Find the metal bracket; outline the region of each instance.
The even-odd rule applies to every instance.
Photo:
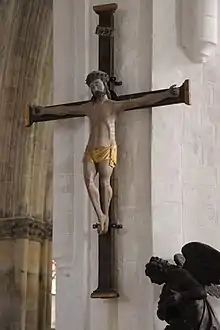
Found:
[[[122,229],[123,227],[123,225],[122,224],[112,223],[110,224],[110,228],[115,229]],[[92,227],[93,229],[97,229],[99,224],[97,223],[93,224]]]
[[[122,85],[122,81],[117,81],[116,77],[114,76],[112,77],[110,77],[110,82],[114,84],[116,86],[121,86]]]
[[[113,223],[109,226],[113,229],[122,229],[123,227],[123,225],[121,224]]]

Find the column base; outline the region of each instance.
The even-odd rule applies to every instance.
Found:
[[[27,217],[15,217],[13,218],[0,218],[0,262],[1,266],[0,273],[0,290],[1,294],[0,299],[0,329],[17,329],[24,330],[49,329],[51,324],[50,305],[50,300],[51,292],[50,288],[51,278],[51,251],[52,229],[52,223],[40,221]]]

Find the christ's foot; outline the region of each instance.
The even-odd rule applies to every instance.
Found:
[[[105,218],[104,229],[104,230],[105,235],[108,231],[109,227],[109,217],[106,215],[105,214],[106,220]]]
[[[104,213],[101,218],[100,218],[98,222],[98,226],[97,228],[98,234],[102,235],[107,233],[108,231],[109,224],[109,220],[108,215],[107,217]]]

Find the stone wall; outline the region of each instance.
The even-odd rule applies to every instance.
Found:
[[[220,77],[220,42],[217,48],[215,57],[205,64],[193,63],[188,59],[180,46],[181,22],[180,1],[168,0],[163,2],[159,0],[153,0],[153,29],[152,88],[165,87],[174,83],[181,84],[183,80],[189,78],[191,83],[191,92],[192,106],[188,107],[183,105],[171,106],[164,108],[153,109],[152,158],[152,208],[153,242],[154,253],[169,259],[179,250],[184,243],[195,240],[207,243],[220,250],[220,242],[219,238],[220,228],[220,193],[220,155],[219,151],[220,139],[220,114],[219,109]],[[188,16],[189,22],[184,23],[194,25]],[[220,26],[218,33],[220,37]]]
[[[174,253],[179,251],[182,245],[191,240],[201,240],[219,248],[218,231],[218,183],[219,179],[218,148],[218,66],[219,56],[206,65],[192,63],[186,56],[180,46],[179,6],[181,1],[168,0],[164,1],[158,0],[118,0],[119,9],[116,14],[116,49],[115,64],[117,78],[123,81],[123,85],[117,89],[118,94],[164,88],[174,83],[181,84],[185,78],[191,79],[192,107],[181,105],[154,109],[151,123],[151,110],[141,110],[122,115],[118,124],[119,163],[115,173],[118,180],[118,217],[124,228],[117,236],[117,247],[118,265],[117,270],[120,298],[116,301],[91,300],[89,296],[97,284],[97,234],[90,229],[95,219],[83,182],[81,161],[88,134],[88,122],[82,118],[59,122],[56,127],[54,143],[55,152],[54,173],[54,221],[55,225],[54,240],[54,256],[57,262],[57,294],[56,329],[96,329],[119,330],[164,328],[164,325],[155,320],[154,314],[159,292],[154,289],[144,274],[144,266],[152,254],[171,259]],[[89,71],[97,68],[97,52],[98,40],[94,33],[97,22],[97,18],[92,9],[92,5],[104,3],[106,1],[72,0],[54,1],[54,59],[54,102],[66,102],[86,99],[89,95],[85,85],[85,76]],[[152,131],[152,151],[151,148],[151,129]]]
[[[118,218],[124,227],[116,236],[117,257],[118,257],[116,270],[120,299],[112,301],[92,300],[89,295],[97,286],[98,265],[97,232],[92,230],[92,223],[96,221],[94,212],[89,201],[83,180],[82,169],[82,158],[88,135],[88,123],[83,118],[57,122],[54,139],[54,257],[57,263],[56,328],[61,329],[74,327],[79,330],[85,329],[144,329],[153,327],[153,304],[153,289],[144,274],[144,263],[152,255],[152,246],[150,178],[151,115],[151,111],[140,110],[134,113],[125,113],[119,120],[117,129],[119,153],[119,159],[116,174],[118,181]],[[105,3],[105,1],[73,0],[64,0],[54,4],[54,102],[65,102],[85,99],[89,97],[88,89],[85,85],[85,78],[89,71],[98,68],[98,38],[95,34],[98,18],[91,6]],[[115,16],[116,37],[115,44],[115,64],[117,79],[124,81],[123,86],[117,89],[118,94],[151,89],[151,63],[152,9],[151,1],[141,0],[121,0],[117,2],[119,7]]]

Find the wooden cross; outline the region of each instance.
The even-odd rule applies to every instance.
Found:
[[[166,89],[140,93],[117,96],[114,90],[114,85],[120,85],[123,83],[117,81],[114,75],[114,14],[117,8],[116,2],[111,4],[93,6],[94,11],[99,15],[99,24],[96,29],[96,34],[99,35],[99,70],[106,72],[110,77],[109,87],[112,99],[119,101],[133,99],[143,96],[147,94],[160,93],[167,90]],[[114,280],[114,234],[114,229],[120,229],[121,225],[116,223],[114,208],[114,203],[111,202],[109,214],[109,229],[106,235],[99,235],[99,249],[98,286],[96,290],[92,292],[91,297],[94,298],[101,298],[105,299],[110,298],[115,298],[119,297],[119,293],[117,291],[117,285]],[[26,110],[26,126],[30,126],[36,122],[56,120],[85,116],[85,114],[81,111],[77,113],[77,110],[72,113],[65,110],[63,114],[61,109],[68,109],[85,103],[89,101],[84,101],[57,105],[49,106],[43,108],[47,114],[44,114],[44,111],[38,111],[38,108],[33,106],[28,106]],[[189,95],[189,80],[186,80],[179,89],[179,96],[175,98],[168,98],[156,103],[152,104],[148,107],[153,107],[181,103],[190,104]],[[112,180],[113,190],[114,192],[114,180]],[[94,229],[97,225],[93,225]],[[139,106],[134,109],[140,108]]]

